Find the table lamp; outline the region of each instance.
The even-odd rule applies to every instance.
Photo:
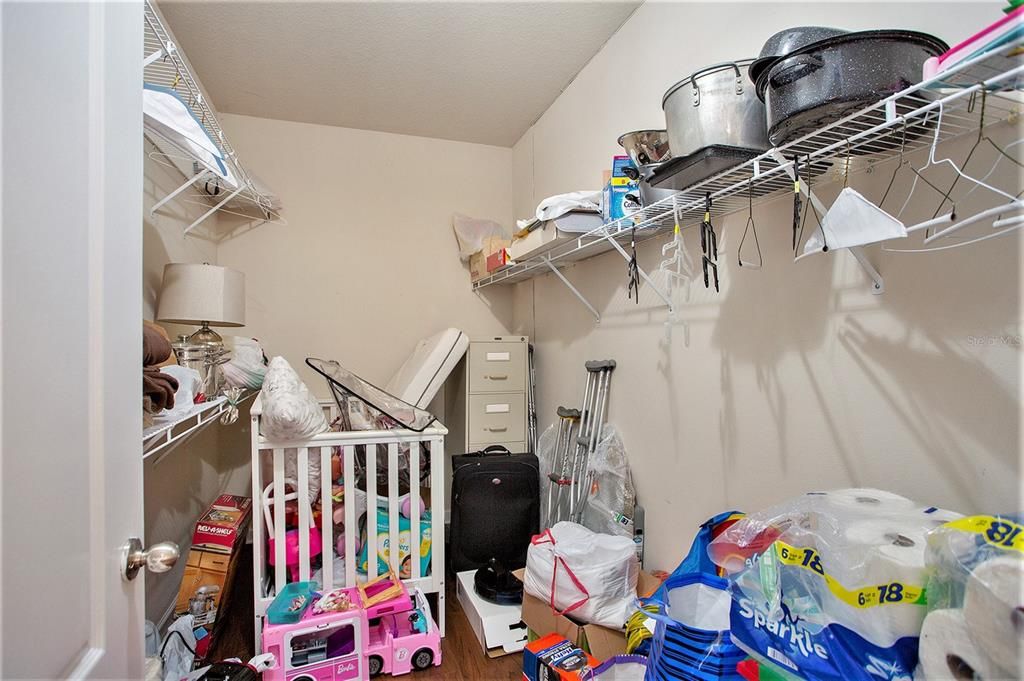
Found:
[[[245,325],[245,276],[242,272],[210,264],[169,263],[164,267],[161,293],[156,316],[159,321],[181,324],[200,324],[200,328],[189,337],[189,342],[210,346],[222,346],[222,337],[209,327],[213,326],[238,327]]]

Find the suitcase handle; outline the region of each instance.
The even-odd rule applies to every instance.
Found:
[[[482,450],[468,454],[471,456],[481,457],[490,456],[499,456],[503,455],[507,456],[511,456],[511,452],[504,445],[491,445]]]

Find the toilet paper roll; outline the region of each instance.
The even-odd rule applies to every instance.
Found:
[[[869,488],[850,488],[831,491],[824,494],[823,498],[826,505],[836,510],[854,511],[867,514],[876,513],[888,513],[912,510],[915,506],[914,502],[902,496],[887,491]]]
[[[974,641],[998,667],[1019,678],[1017,673],[1024,669],[1024,658],[1021,651],[1024,643],[1024,560],[1016,557],[1005,557],[987,561],[977,566],[968,578],[964,598],[964,616]]]
[[[989,658],[974,643],[970,635],[970,628],[962,611],[957,608],[931,611],[924,620],[919,643],[919,659],[927,680],[934,681],[949,679],[960,681],[971,679],[978,679],[982,681],[994,681],[1008,676],[997,670]]]
[[[846,570],[864,584],[882,584],[898,581],[923,587],[925,576],[926,531],[917,521],[894,518],[880,518],[851,523],[844,533],[844,538],[848,548],[846,554],[854,563]]]
[[[954,511],[933,507],[920,508],[920,512],[924,517],[926,522],[932,527],[937,527],[949,522],[964,518],[963,514]]]
[[[848,590],[899,583],[905,587],[924,587],[927,579],[925,560],[925,532],[918,521],[895,518],[880,518],[852,523],[844,529],[842,550],[827,561],[827,570]],[[855,608],[827,595],[822,604],[835,620],[852,629],[864,637],[881,646],[891,645],[901,637],[918,635],[927,610],[925,606],[912,601],[888,603],[881,607],[866,609]]]

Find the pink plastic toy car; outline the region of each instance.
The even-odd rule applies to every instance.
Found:
[[[330,593],[330,602],[352,604],[347,610],[316,613],[316,604],[295,624],[266,624],[263,633],[263,652],[274,654],[276,665],[262,674],[265,681],[343,681],[353,679],[365,680],[382,673],[398,675],[439,665],[441,661],[440,636],[422,591],[415,589],[411,598],[403,584],[400,595],[366,608],[357,589],[340,589]]]

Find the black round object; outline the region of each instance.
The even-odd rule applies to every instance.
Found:
[[[368,670],[369,676],[373,677],[378,675],[382,672],[383,666],[383,661],[381,657],[374,655],[368,659]]]
[[[759,75],[780,59],[805,46],[824,39],[849,33],[845,29],[817,26],[800,26],[785,29],[774,34],[764,43],[758,57],[750,66],[748,72],[749,79],[756,84]]]
[[[419,650],[413,655],[412,662],[413,668],[418,671],[422,671],[429,668],[433,663],[434,656],[432,650],[425,648]]]
[[[906,30],[874,30],[850,33],[821,40],[806,46],[779,60],[761,74],[756,85],[759,97],[765,100],[769,138],[773,146],[778,146],[809,133],[921,81],[924,62],[929,58],[940,55],[948,49],[947,44],[932,35]]]
[[[492,564],[478,569],[474,576],[474,587],[478,595],[485,600],[500,605],[513,605],[522,603],[523,583],[509,571],[505,570],[499,566],[496,570]]]

